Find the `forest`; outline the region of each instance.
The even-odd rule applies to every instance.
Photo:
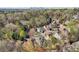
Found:
[[[62,8],[64,9],[60,8],[36,8],[20,9],[7,9],[3,8],[5,9],[0,9],[0,52],[79,52],[79,8]]]

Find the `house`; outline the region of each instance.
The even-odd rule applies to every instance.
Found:
[[[35,28],[31,28],[28,33],[28,34],[30,37],[34,36],[36,31]]]
[[[6,24],[5,27],[13,30],[16,29],[18,29],[18,26],[14,25],[16,24],[10,23],[8,24]]]
[[[35,35],[31,38],[33,38],[33,43],[38,45],[39,47],[43,47],[43,45],[45,41],[45,37],[43,35],[39,34],[40,35]]]
[[[20,24],[22,25],[26,25],[26,21],[24,20],[20,20]]]
[[[61,40],[62,39],[59,33],[54,33],[53,35],[56,39]]]
[[[42,27],[40,27],[36,29],[38,31],[36,32],[43,33],[44,33],[45,29]]]

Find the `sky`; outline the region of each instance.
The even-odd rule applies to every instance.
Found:
[[[79,0],[0,0],[0,8],[25,8],[28,7],[26,8],[33,7],[78,7],[79,5]]]

